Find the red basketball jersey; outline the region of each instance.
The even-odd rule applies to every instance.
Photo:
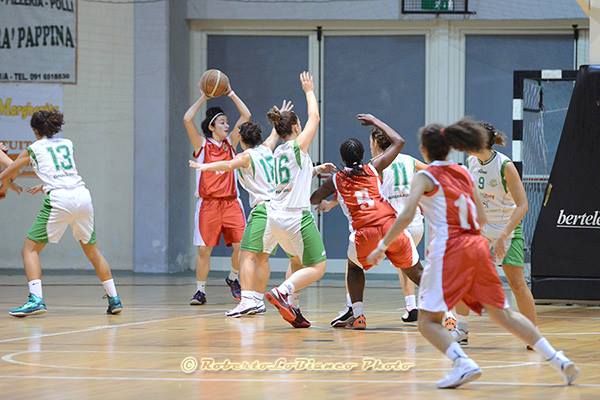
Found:
[[[447,240],[455,238],[463,234],[480,234],[480,227],[477,221],[477,211],[473,194],[474,187],[472,178],[467,169],[453,162],[435,161],[425,171],[421,171],[433,181],[436,187],[434,191],[426,194],[420,201],[429,224],[433,243],[436,238]]]
[[[202,171],[196,170],[196,173],[198,185],[197,192],[200,198],[206,199],[217,198],[234,198],[238,196],[236,180],[236,176],[234,171],[222,172]],[[226,161],[234,158],[235,152],[231,144],[228,139],[219,142],[211,138],[206,138],[203,147],[194,156],[199,163],[208,163],[218,161]]]
[[[362,167],[364,174],[351,177],[343,172],[338,172],[334,174],[333,181],[336,188],[339,203],[350,224],[350,228],[355,231],[366,226],[376,226],[381,224],[390,217],[395,217],[395,212],[393,208],[382,196],[380,192],[380,186],[381,180],[375,168],[371,164],[367,164]]]

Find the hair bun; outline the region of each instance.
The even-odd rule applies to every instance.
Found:
[[[272,107],[267,113],[267,117],[274,125],[280,123],[282,118],[281,113],[276,107]]]

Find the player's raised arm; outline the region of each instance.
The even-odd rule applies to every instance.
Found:
[[[202,148],[205,139],[203,134],[198,130],[195,124],[194,119],[196,115],[202,106],[207,100],[207,97],[203,92],[200,97],[194,102],[186,112],[183,119],[184,124],[189,139],[194,149],[194,152],[196,153]]]
[[[370,114],[360,114],[356,116],[363,126],[374,126],[386,134],[391,141],[391,145],[385,149],[383,153],[372,161],[373,165],[380,174],[394,161],[404,146],[405,140],[392,128],[384,122]]]
[[[234,103],[240,115],[233,129],[230,134],[230,139],[232,146],[236,149],[240,141],[240,126],[245,122],[250,121],[251,117],[251,113],[249,109],[240,97],[230,88],[230,89],[227,95]]]
[[[300,74],[300,79],[302,86],[302,88],[306,95],[308,115],[308,119],[302,131],[296,139],[301,150],[306,153],[308,150],[312,141],[316,135],[319,127],[320,117],[317,100],[314,91],[314,85],[312,75],[308,72],[305,71]]]

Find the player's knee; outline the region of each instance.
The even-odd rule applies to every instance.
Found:
[[[86,257],[92,262],[99,259],[101,255],[96,245],[88,245],[82,244],[82,249]]]
[[[207,246],[199,246],[198,249],[198,256],[204,258],[210,257],[212,250],[212,248]]]
[[[311,266],[315,269],[315,270],[318,275],[318,279],[321,279],[325,273],[326,267],[326,261],[325,263],[324,261]]]
[[[420,309],[417,324],[418,329],[421,334],[426,330],[426,326],[431,323],[431,322],[427,315],[423,315],[423,313]]]

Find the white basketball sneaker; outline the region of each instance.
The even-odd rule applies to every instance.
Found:
[[[554,368],[561,373],[567,385],[571,385],[575,380],[579,374],[579,370],[576,366],[574,362],[569,359],[564,355],[563,351],[558,351],[553,358],[549,361]]]
[[[443,379],[437,382],[437,388],[441,389],[450,388],[456,388],[463,384],[477,379],[481,376],[482,372],[478,365],[470,358],[464,358],[460,357],[454,361],[453,368]]]
[[[258,308],[256,302],[252,300],[247,300],[246,298],[242,298],[242,301],[234,308],[224,314],[229,317],[237,318],[241,317],[245,315],[251,315],[256,313]],[[264,308],[264,303],[263,306]]]

